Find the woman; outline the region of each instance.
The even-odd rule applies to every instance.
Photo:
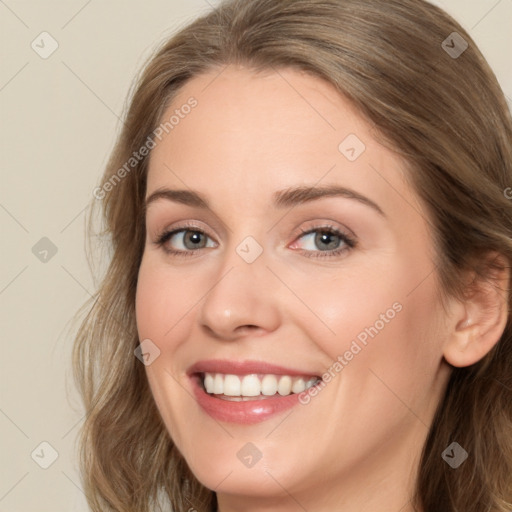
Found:
[[[176,34],[154,55],[137,82],[121,136],[95,195],[104,209],[105,231],[111,237],[112,261],[75,343],[75,373],[88,412],[81,438],[83,484],[92,510],[259,511],[509,511],[512,505],[512,334],[509,316],[512,207],[505,192],[512,182],[512,120],[496,78],[467,32],[443,11],[421,0],[235,0],[224,3]]]

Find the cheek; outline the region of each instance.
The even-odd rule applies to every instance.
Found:
[[[180,372],[176,365],[176,355],[179,350],[179,337],[184,335],[179,330],[187,325],[185,321],[179,322],[180,318],[186,320],[185,313],[189,308],[184,305],[184,298],[177,288],[175,278],[171,284],[160,267],[150,258],[144,256],[139,271],[136,295],[136,319],[138,334],[140,340],[150,339],[158,348],[160,353],[151,364],[145,367],[148,382],[157,407],[171,436],[177,444],[181,444],[181,432],[177,427],[180,423],[179,411],[185,408],[189,395],[184,396],[183,388],[178,384],[177,379]],[[186,404],[181,404],[184,399]]]
[[[297,289],[301,286],[302,293],[315,316],[308,315],[309,319],[313,318],[309,331],[312,337],[333,360],[352,347],[357,351],[353,343],[356,340],[362,349],[369,345],[369,340],[382,335],[392,323],[397,322],[403,310],[403,290],[408,287],[397,263],[390,260],[386,266],[381,261],[355,268],[342,269],[333,280],[332,274],[319,277],[312,281],[297,283]]]
[[[139,335],[139,339],[151,338],[155,337],[156,332],[155,327],[159,324],[160,310],[161,289],[157,285],[158,282],[156,273],[150,266],[145,263],[144,257],[139,270],[136,295],[136,322]]]
[[[193,298],[187,299],[187,291],[188,287],[184,287],[181,279],[176,279],[176,275],[167,272],[149,258],[143,258],[139,272],[136,295],[136,317],[137,327],[140,339],[148,338],[158,340],[167,339],[168,335],[180,318],[183,318],[187,311],[193,304]]]
[[[410,391],[432,379],[442,359],[441,343],[444,337],[438,324],[442,314],[437,296],[434,277],[428,260],[415,259],[409,254],[407,258],[390,258],[386,264],[365,265],[364,271],[354,270],[341,273],[339,278],[333,279],[322,278],[315,280],[314,285],[309,284],[307,302],[316,315],[308,315],[309,326],[304,325],[311,337],[331,361],[331,365],[343,358],[343,370],[337,365],[337,371],[350,374],[358,378],[372,370],[402,389],[407,389],[411,382]]]

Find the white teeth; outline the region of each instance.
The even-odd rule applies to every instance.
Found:
[[[258,396],[260,393],[261,385],[257,375],[247,375],[243,377],[241,388],[241,395],[250,397],[251,396]]]
[[[278,389],[278,381],[275,375],[265,375],[261,382],[261,393],[266,396],[272,396],[276,394]]]
[[[291,391],[294,393],[299,393],[303,392],[306,388],[305,387],[305,381],[303,378],[299,378],[294,381]]]
[[[283,396],[289,395],[291,392],[292,385],[292,381],[291,377],[287,376],[283,376],[279,381],[278,388],[278,393]]]
[[[207,392],[208,393],[213,393],[214,391],[214,379],[212,375],[211,374],[205,374],[204,385]]]
[[[223,394],[224,386],[224,380],[222,375],[220,374],[216,374],[214,378],[213,393],[216,394]]]
[[[268,396],[273,396],[277,394],[284,396],[300,393],[313,386],[321,380],[315,377],[311,378],[303,377],[293,377],[286,375],[271,375],[273,374],[262,375],[252,374],[241,376],[231,374],[211,373],[204,374],[203,382],[206,392],[210,394],[221,395],[228,397],[256,397],[261,395]]]
[[[241,385],[240,378],[236,375],[226,375],[224,379],[224,387],[223,394],[229,396],[241,396]]]

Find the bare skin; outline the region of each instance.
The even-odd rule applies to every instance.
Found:
[[[474,364],[494,346],[507,319],[498,296],[466,304],[452,300],[446,313],[440,306],[430,225],[415,192],[404,182],[405,164],[396,153],[378,143],[370,125],[327,83],[294,70],[263,73],[231,66],[192,79],[181,90],[164,116],[165,120],[193,95],[199,104],[163,137],[152,152],[148,175],[147,198],[162,188],[196,190],[207,198],[211,208],[203,209],[160,198],[147,205],[147,241],[139,275],[136,310],[140,340],[150,338],[162,353],[146,370],[155,401],[172,438],[200,482],[217,492],[221,512],[363,511],[408,512],[421,450],[452,366]],[[194,399],[187,368],[202,359],[251,360],[264,361],[321,376],[330,367],[334,376],[311,401],[251,425],[218,421],[207,415]],[[380,210],[352,197],[325,197],[281,209],[272,206],[273,193],[289,187],[308,186],[318,188],[329,184],[347,188],[374,202]],[[159,247],[155,242],[164,230],[180,228],[205,232],[194,252],[187,231],[176,234]],[[338,146],[351,133],[365,144],[365,150],[352,162]],[[244,466],[236,454],[248,441],[255,445],[263,457],[251,468]],[[263,252],[248,264],[235,249],[248,237],[255,240]],[[329,225],[355,240],[354,248],[334,234],[323,244],[314,236]],[[354,355],[352,342],[371,325],[377,330]],[[187,257],[169,254],[165,248],[190,253]],[[318,229],[312,234],[302,235],[301,230]],[[332,370],[342,357],[342,370]]]

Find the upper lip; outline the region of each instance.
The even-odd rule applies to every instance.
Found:
[[[199,361],[188,368],[187,373],[189,375],[201,373],[217,373],[238,375],[257,374],[269,374],[295,376],[305,376],[318,377],[318,374],[313,372],[294,369],[281,366],[271,363],[253,360],[238,361],[232,360],[211,359]]]

